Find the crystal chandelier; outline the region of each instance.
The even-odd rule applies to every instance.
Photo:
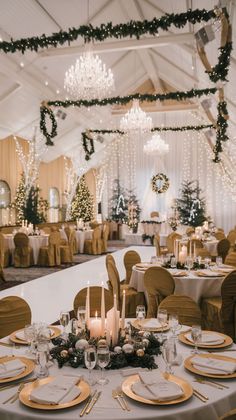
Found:
[[[153,155],[158,155],[162,156],[168,153],[169,151],[169,145],[161,138],[159,134],[154,134],[150,140],[148,140],[143,149],[145,153]]]
[[[110,69],[106,70],[106,65],[102,62],[98,55],[96,55],[89,49],[77,58],[75,65],[73,65],[67,70],[65,74],[64,85],[65,90],[73,97],[77,99],[85,99],[89,100],[94,99],[102,99],[108,96],[115,89],[114,84],[113,74]]]
[[[120,129],[124,131],[125,132],[129,132],[138,131],[142,133],[149,132],[151,131],[152,125],[152,121],[151,117],[147,116],[145,112],[140,108],[139,104],[139,100],[134,99],[132,107],[122,118],[120,122]]]

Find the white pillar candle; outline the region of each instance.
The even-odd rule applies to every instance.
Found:
[[[190,239],[189,244],[189,256],[192,257],[192,242]]]
[[[123,290],[122,308],[121,323],[121,328],[124,329],[125,327],[125,309],[126,297],[125,290]]]
[[[101,303],[101,335],[104,336],[105,332],[105,298],[104,285],[102,281],[102,286]]]
[[[195,260],[196,257],[196,244],[194,241],[194,253],[193,256]]]
[[[94,337],[96,338],[101,336],[101,330],[102,326],[101,325],[101,319],[97,317],[97,312],[96,310],[95,317],[90,320],[90,337]]]
[[[87,325],[87,328],[91,327],[90,326],[90,292],[89,281],[87,284],[87,292],[86,299],[85,316],[85,321]]]

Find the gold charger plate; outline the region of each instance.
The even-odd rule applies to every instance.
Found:
[[[17,332],[22,331],[22,329],[21,329],[12,333],[9,337],[9,339],[13,342],[17,344],[26,345],[28,345],[28,342],[26,340],[22,340],[16,337],[16,333],[19,333]],[[50,338],[50,340],[55,338],[61,335],[61,331],[60,328],[52,326],[49,326],[50,330],[54,331]]]
[[[169,325],[167,324],[162,330],[162,327],[152,328],[148,328],[144,326],[146,325],[141,325],[139,324],[143,322],[136,319],[131,322],[134,327],[140,330],[148,331],[153,332],[157,332],[168,331],[169,329]],[[146,322],[149,319],[145,319]]]
[[[34,361],[31,360],[24,357],[7,356],[5,357],[1,357],[0,360],[0,364],[3,363],[14,360],[18,359],[22,361],[26,366],[25,370],[21,373],[13,377],[9,378],[1,378],[0,380],[0,384],[6,383],[7,382],[11,382],[19,379],[24,377],[28,375],[34,370],[35,366],[35,365]]]
[[[198,347],[201,348],[216,348],[222,348],[230,346],[233,342],[232,338],[231,337],[221,333],[217,332],[214,333],[218,335],[223,338],[224,338],[224,343],[218,344],[211,344],[213,345],[208,344],[198,343]],[[188,340],[185,336],[188,332],[192,332],[191,331],[190,329],[189,331],[185,332],[179,334],[178,339],[183,343],[194,347],[195,345],[194,343]],[[203,329],[202,333],[212,333],[212,331],[204,330]]]
[[[191,359],[195,356],[193,355],[184,360],[184,367],[188,370],[196,374],[207,377],[218,378],[236,378],[236,371],[232,374],[212,374],[202,371],[201,370],[194,367],[191,361]],[[232,362],[236,363],[236,359],[226,356],[221,355],[205,354],[198,354],[198,357],[207,358],[208,358],[223,360]]]
[[[122,389],[125,394],[132,399],[138,401],[142,403],[153,405],[172,405],[176,404],[181,403],[187,400],[192,396],[193,392],[193,390],[191,384],[184,380],[180,378],[173,375],[162,373],[163,377],[168,380],[177,384],[181,387],[184,392],[183,396],[177,399],[169,400],[171,401],[164,401],[152,400],[146,399],[134,393],[132,389],[132,385],[140,380],[138,374],[128,377],[122,384]]]
[[[47,404],[41,404],[30,400],[30,395],[33,389],[50,382],[55,378],[53,377],[48,377],[43,379],[38,380],[33,383],[27,384],[19,394],[19,399],[23,404],[27,406],[35,409],[46,410],[55,410],[68,408],[76,405],[87,399],[90,394],[90,387],[87,382],[81,380],[77,386],[81,391],[80,395],[76,398],[69,402],[60,404],[53,405]]]
[[[181,271],[179,272],[171,272],[171,275],[174,277],[187,277],[188,276],[188,272]]]
[[[221,273],[211,272],[211,274],[209,274],[199,271],[200,272],[196,271],[196,275],[200,277],[214,278],[215,277],[225,277],[225,274]]]

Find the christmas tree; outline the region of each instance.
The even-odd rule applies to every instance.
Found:
[[[132,190],[131,189],[128,193],[129,198],[128,199],[128,221],[127,223],[130,229],[132,229],[132,232],[135,233],[137,232],[138,224],[140,217],[141,209],[139,205],[139,202],[136,196]]]
[[[25,180],[23,173],[21,176],[20,182],[16,190],[16,194],[14,202],[14,205],[16,209],[16,223],[19,224],[20,224],[23,219],[24,221],[24,210],[26,201],[26,197]]]
[[[93,198],[89,191],[89,190],[85,182],[85,178],[86,177],[82,176],[76,188],[75,196],[74,197],[71,206],[71,219],[74,220],[82,218],[84,222],[89,221],[91,221],[93,217]]]
[[[115,221],[117,222],[126,223],[128,220],[128,200],[126,196],[125,190],[120,186],[120,182],[119,179],[115,179],[113,183],[113,194],[110,200],[110,219]]]
[[[200,197],[201,191],[199,187],[198,181],[183,181],[181,191],[181,198],[177,199],[177,208],[179,215],[181,223],[185,225],[189,225],[194,227],[201,226],[206,219],[205,212],[205,200]]]
[[[26,219],[29,223],[36,224],[46,222],[46,212],[49,206],[47,200],[45,200],[41,197],[40,196],[40,191],[39,187],[32,186],[29,192],[29,194],[26,201],[24,209],[24,219]]]

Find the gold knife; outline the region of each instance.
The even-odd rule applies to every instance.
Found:
[[[95,404],[99,398],[101,394],[101,391],[100,391],[96,394],[94,395],[96,396],[94,396],[90,405],[86,411],[86,414],[90,413],[90,412]]]
[[[95,395],[97,391],[94,391],[90,396],[87,402],[84,407],[80,413],[80,417],[82,417],[85,413],[85,412],[89,406],[92,401],[92,400]]]

